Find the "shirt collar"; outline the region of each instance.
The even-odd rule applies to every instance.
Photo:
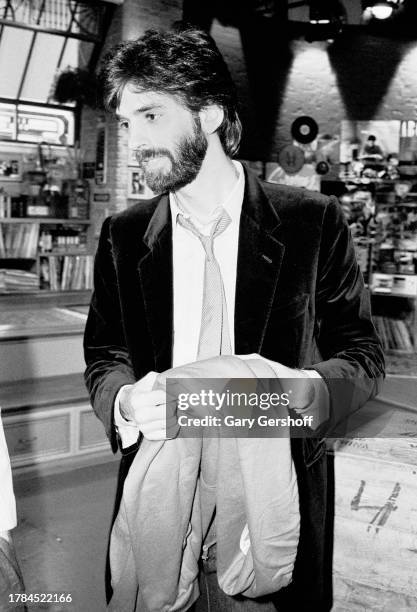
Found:
[[[239,223],[243,201],[245,177],[242,164],[234,159],[232,161],[238,173],[238,177],[225,201],[214,210],[219,213],[222,209],[226,210],[231,219],[231,225]],[[169,196],[173,231],[174,229],[174,232],[178,224],[177,218],[181,213],[185,218],[189,218],[199,230],[204,228],[190,215],[186,213],[179,208],[174,194],[170,191]],[[213,221],[218,218],[219,214],[215,214]],[[208,225],[204,226],[206,228],[212,225],[212,221]]]

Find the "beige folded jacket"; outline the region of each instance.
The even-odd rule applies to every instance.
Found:
[[[226,594],[254,598],[276,592],[291,581],[299,537],[299,513],[297,484],[288,438],[177,438],[165,441],[143,441],[126,478],[121,504],[111,535],[110,558],[113,594],[107,610],[114,612],[164,612],[187,611],[198,597],[198,564],[203,544],[215,509],[215,525],[217,545],[217,572],[219,585]]]
[[[252,598],[276,592],[290,582],[298,544],[299,531],[298,489],[291,456],[288,438],[203,438],[199,439],[177,438],[165,441],[143,441],[126,478],[121,505],[111,535],[110,554],[113,594],[108,610],[116,612],[170,612],[187,610],[198,597],[198,562],[211,519],[216,507],[217,573],[220,587],[229,595],[241,594]]]

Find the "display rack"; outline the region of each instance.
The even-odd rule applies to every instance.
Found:
[[[26,217],[27,218],[0,218],[0,294],[34,291],[89,290],[92,286],[92,264],[91,225],[88,220]]]
[[[13,196],[8,195],[3,191],[0,197],[0,294],[10,294],[35,293],[39,291],[49,291],[54,292],[91,290],[92,283],[93,250],[91,224],[89,220],[89,182],[81,179],[62,179],[60,185],[47,182],[47,174],[43,171],[26,172],[26,181],[19,186],[20,191]]]
[[[346,177],[344,181],[349,192],[371,189],[373,193],[374,210],[365,222],[351,218],[349,222],[354,235],[355,246],[359,263],[371,293],[374,321],[385,349],[390,352],[408,354],[417,352],[417,192],[413,190],[403,190],[399,187],[412,182],[400,178],[393,180],[376,179],[372,180]],[[363,231],[359,230],[361,221],[364,227]],[[343,195],[341,199],[343,206]]]

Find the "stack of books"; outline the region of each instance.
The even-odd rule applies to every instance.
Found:
[[[404,352],[413,352],[414,348],[409,329],[405,320],[388,317],[378,316],[374,316],[373,319],[378,333],[385,350],[396,350]]]
[[[39,224],[35,223],[18,223],[16,224],[0,224],[0,258],[36,258],[39,234]]]
[[[91,289],[93,276],[93,257],[90,255],[45,255],[41,257],[40,267],[41,287],[54,291],[65,290],[72,290]]]
[[[39,280],[37,274],[17,269],[8,269],[0,268],[0,293],[37,291],[39,288]]]

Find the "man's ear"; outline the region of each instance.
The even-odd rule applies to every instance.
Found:
[[[224,111],[222,107],[215,104],[204,107],[199,113],[199,115],[202,129],[207,135],[215,132],[223,122],[224,115]]]

